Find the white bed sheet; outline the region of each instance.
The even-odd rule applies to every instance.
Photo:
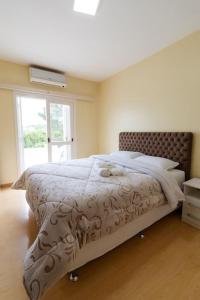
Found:
[[[168,173],[173,176],[176,180],[180,187],[182,187],[183,184],[185,180],[185,172],[181,170],[175,169],[171,169],[173,170],[169,170]]]

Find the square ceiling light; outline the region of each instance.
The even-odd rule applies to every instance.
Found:
[[[81,13],[82,13],[95,16],[96,13],[99,5],[100,0],[74,0],[74,11]]]

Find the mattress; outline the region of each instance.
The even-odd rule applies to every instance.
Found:
[[[185,172],[181,170],[175,169],[171,169],[173,170],[169,170],[168,173],[176,180],[180,187],[182,187],[183,184],[185,180]]]
[[[78,252],[74,261],[70,262],[68,268],[68,272],[73,271],[91,261],[101,256],[115,248],[126,241],[145,229],[150,226],[154,223],[170,213],[175,210],[171,208],[169,204],[165,204],[160,206],[142,215],[131,222],[120,228],[112,234],[105,236],[98,240],[91,242],[87,244],[80,250]]]

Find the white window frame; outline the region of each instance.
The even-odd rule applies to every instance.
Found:
[[[15,116],[15,120],[16,142],[16,148],[17,150],[16,155],[17,161],[18,177],[24,170],[24,159],[23,150],[24,152],[23,141],[22,124],[20,106],[18,102],[18,98],[20,97],[35,98],[39,98],[43,99],[43,97],[46,101],[47,121],[47,127],[48,137],[50,133],[50,122],[49,117],[50,103],[58,103],[63,104],[70,105],[71,115],[71,135],[73,139],[71,151],[71,159],[75,159],[77,154],[76,147],[76,104],[74,100],[67,97],[61,96],[55,96],[47,94],[42,93],[26,92],[14,92],[13,98],[14,98]],[[51,155],[51,147],[48,143],[48,161],[50,161]]]

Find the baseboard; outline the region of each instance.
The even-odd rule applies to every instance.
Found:
[[[7,183],[3,184],[0,184],[0,188],[10,188],[11,187],[13,183]]]

